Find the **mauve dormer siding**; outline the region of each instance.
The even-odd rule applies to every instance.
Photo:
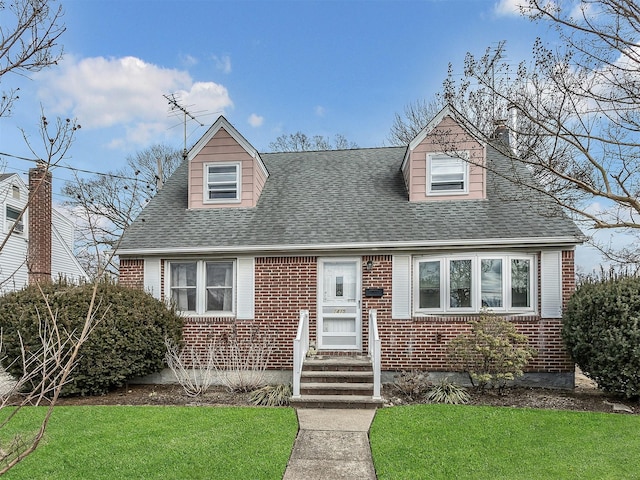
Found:
[[[405,166],[403,174],[409,193],[409,200],[413,202],[472,199],[474,200],[486,198],[486,169],[481,166],[485,164],[485,148],[465,131],[455,120],[447,116],[442,121],[410,154],[409,159]],[[440,153],[454,148],[458,151],[466,151],[469,155],[469,182],[468,193],[463,195],[427,195],[428,174],[427,169],[427,155],[431,153]]]
[[[214,208],[255,207],[266,180],[264,171],[257,165],[255,160],[225,129],[221,128],[202,149],[195,158],[190,161],[189,168],[189,209]],[[204,203],[204,172],[206,164],[217,163],[241,162],[241,202]]]

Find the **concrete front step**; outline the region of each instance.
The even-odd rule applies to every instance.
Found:
[[[302,395],[298,398],[292,397],[290,400],[290,406],[297,408],[333,408],[337,409],[354,408],[374,409],[383,406],[383,400],[374,400],[372,396],[362,395]]]
[[[318,383],[322,382],[337,383],[369,383],[373,382],[373,374],[371,370],[367,371],[344,371],[332,370],[328,371],[322,370],[306,370],[306,364],[301,376],[301,382],[314,382]]]
[[[382,405],[383,400],[373,400],[373,371],[370,359],[363,356],[329,356],[325,355],[305,359],[301,375],[300,392],[300,397],[291,399],[291,405],[298,408],[335,408],[339,409],[350,408],[370,408],[374,409]]]
[[[368,358],[354,357],[313,357],[304,360],[304,369],[308,371],[371,371],[371,362]]]
[[[373,383],[343,383],[315,382],[305,382],[301,384],[301,395],[373,395]]]

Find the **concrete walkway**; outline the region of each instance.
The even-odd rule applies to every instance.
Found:
[[[376,479],[367,432],[375,415],[376,409],[302,409],[297,409],[299,430],[283,480],[343,480],[347,479],[370,480]]]

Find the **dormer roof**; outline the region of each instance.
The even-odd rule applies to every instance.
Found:
[[[256,162],[263,171],[266,177],[269,175],[268,171],[258,152],[237,130],[222,114],[211,126],[207,131],[189,151],[186,158],[190,161],[195,158],[216,134],[220,129],[224,129]]]
[[[448,104],[439,111],[438,113],[411,141],[408,146],[401,168],[404,169],[409,159],[411,152],[415,150],[433,131],[448,116],[452,118],[455,122],[484,147],[486,146],[486,142],[483,141],[483,137],[480,131],[476,128],[456,109],[452,106]]]

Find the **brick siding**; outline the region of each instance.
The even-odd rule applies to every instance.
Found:
[[[38,164],[38,166],[29,170],[29,211],[28,215],[29,227],[29,238],[27,262],[29,283],[44,282],[51,282],[52,278],[51,274],[52,266],[51,258],[52,250],[52,175],[45,165]]]
[[[458,335],[469,331],[469,321],[477,318],[477,314],[466,316],[416,317],[406,320],[392,319],[392,255],[364,255],[362,259],[362,320],[363,352],[367,352],[368,322],[368,311],[376,308],[379,333],[382,343],[382,370],[387,371],[421,369],[432,371],[450,371],[446,353],[448,343]],[[314,256],[294,257],[258,257],[255,261],[255,318],[251,320],[237,320],[235,323],[239,337],[246,339],[256,331],[273,335],[277,340],[270,367],[276,369],[292,369],[293,341],[296,334],[300,309],[310,310],[310,341],[315,342],[317,315],[317,283],[318,259]],[[526,334],[538,354],[527,367],[526,371],[554,373],[573,372],[573,365],[564,349],[561,335],[562,319],[544,319],[536,315],[509,317],[519,332]],[[202,351],[211,339],[231,330],[234,320],[227,317],[186,317],[183,337],[187,343]],[[121,283],[142,289],[144,261],[138,259],[121,259]],[[563,251],[562,256],[563,286],[563,302],[567,301],[575,287],[573,251]],[[383,288],[383,297],[365,297],[365,288]],[[370,272],[366,267],[368,260],[374,263]]]
[[[140,289],[144,289],[144,259],[139,259],[121,258],[119,268],[119,283],[127,287]]]

